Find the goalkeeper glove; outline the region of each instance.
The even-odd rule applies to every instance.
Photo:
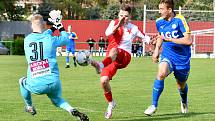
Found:
[[[49,14],[50,18],[48,18],[49,21],[54,24],[53,27],[56,27],[54,28],[61,30],[59,29],[63,28],[63,24],[61,23],[62,19],[61,11],[59,10],[52,10]]]

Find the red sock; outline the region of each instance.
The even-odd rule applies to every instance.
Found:
[[[106,99],[108,102],[112,102],[113,98],[112,100],[112,92],[111,91],[109,92],[105,92],[104,95]]]
[[[112,61],[111,57],[106,57],[102,62],[104,66],[105,67],[112,63]]]

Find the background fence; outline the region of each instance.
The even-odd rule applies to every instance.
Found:
[[[194,10],[182,10],[180,6],[178,10],[175,10],[177,14],[182,14],[186,19],[190,27],[192,35],[193,42],[192,49],[192,57],[196,57],[200,56],[204,57],[205,56],[214,57],[215,53],[215,49],[214,30],[214,11],[210,11]],[[147,9],[147,8],[146,4],[144,7],[144,11],[143,16],[144,14],[143,23],[143,31],[148,34],[151,35],[157,34],[156,28],[155,21],[159,16],[159,10],[153,10]],[[144,46],[147,48],[151,48],[151,46]]]

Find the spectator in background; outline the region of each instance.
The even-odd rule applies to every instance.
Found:
[[[101,53],[102,57],[103,56],[105,45],[105,40],[102,35],[101,37],[100,35],[99,44],[98,42],[99,48],[99,57]]]
[[[132,54],[134,58],[137,52],[136,43],[132,43]]]
[[[136,44],[135,42],[136,46],[136,57],[141,57],[143,48],[141,38],[136,38]]]
[[[105,49],[106,51],[109,43],[108,37],[105,41]]]
[[[142,55],[143,51],[143,45],[140,41],[138,44],[137,55],[137,57],[142,57],[143,53]]]
[[[89,44],[89,49],[92,55],[93,55],[94,46],[95,44],[95,40],[91,37],[87,40],[88,46]]]

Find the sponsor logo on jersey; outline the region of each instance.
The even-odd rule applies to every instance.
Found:
[[[162,32],[161,31],[161,35],[167,38],[178,38],[180,36],[177,34],[178,32],[179,31],[175,30],[171,32],[168,31],[164,33]]]

